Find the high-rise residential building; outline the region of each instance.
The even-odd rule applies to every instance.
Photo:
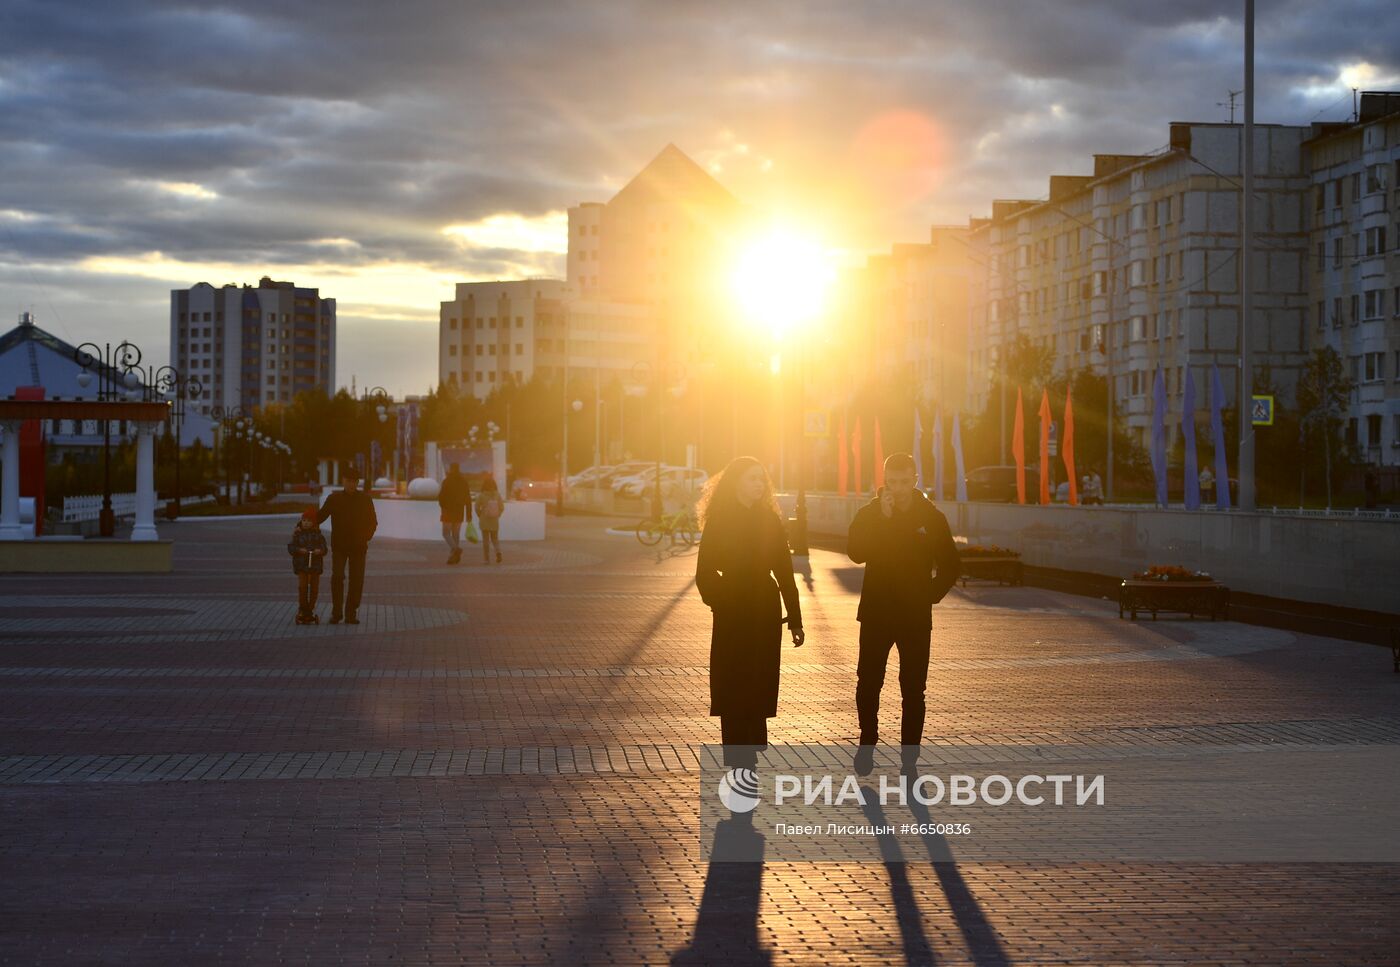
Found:
[[[336,300],[319,296],[319,290],[263,277],[256,286],[228,284],[217,288],[206,282],[171,292],[170,361],[183,376],[197,378],[204,388],[199,401],[192,406],[206,416],[214,406],[251,408],[269,404],[290,403],[296,394],[313,391],[331,394],[335,389]]]
[[[869,360],[869,368],[878,384],[892,385],[897,381],[928,408],[949,412],[966,409],[967,341],[973,263],[969,256],[969,228],[965,226],[933,226],[928,243],[895,243],[890,252],[870,257],[863,268],[854,273],[855,288],[841,315],[854,337],[867,345],[841,353],[848,364],[862,357]]]
[[[1354,122],[1318,125],[1304,146],[1311,175],[1309,270],[1311,297],[1310,343],[1316,348],[1331,347],[1341,356],[1355,385],[1344,419],[1346,436],[1370,464],[1400,465],[1400,258],[1395,254],[1400,242],[1400,93],[1365,92],[1360,97],[1359,116]]]
[[[563,366],[566,307],[570,290],[568,284],[555,279],[457,283],[454,299],[440,303],[439,346],[439,382],[483,399],[502,384],[527,382],[536,375],[548,377]]]
[[[1235,405],[1238,370],[1241,124],[1172,123],[1166,147],[1148,155],[1095,155],[1092,175],[1050,177],[1047,199],[994,202],[991,218],[970,225],[974,273],[968,364],[970,403],[975,412],[985,407],[1003,351],[1021,334],[1052,351],[1056,372],[1090,368],[1109,377],[1117,412],[1143,444],[1150,438],[1154,373],[1162,367],[1169,401],[1168,433],[1175,439],[1186,372],[1191,370],[1202,415],[1209,404],[1210,368],[1218,364],[1227,405]],[[1303,209],[1309,183],[1302,150],[1308,127],[1256,125],[1253,277],[1256,281],[1250,350],[1256,369],[1267,364],[1277,387],[1289,396],[1308,351],[1307,228]]]

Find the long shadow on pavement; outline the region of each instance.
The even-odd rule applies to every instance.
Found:
[[[935,872],[942,887],[955,921],[960,930],[973,961],[979,967],[1007,967],[1010,961],[993,928],[988,921],[980,905],[963,878],[956,862],[948,859],[951,850],[945,838],[936,834],[923,834],[922,838]],[[917,823],[927,825],[933,822],[927,806],[910,796],[909,805]]]
[[[906,963],[913,965],[931,965],[937,962],[923,926],[923,918],[907,873],[907,865],[902,849],[894,836],[885,834],[876,837],[889,879],[889,886],[902,941]],[[873,826],[888,826],[888,821],[878,801],[878,794],[872,789],[862,788],[865,814]]]
[[[673,954],[670,964],[683,966],[719,963],[764,967],[772,963],[772,953],[761,946],[757,927],[762,890],[764,838],[753,826],[752,813],[733,816],[716,824],[711,857],[741,856],[757,862],[728,862],[715,858],[709,863],[693,935],[689,945]]]

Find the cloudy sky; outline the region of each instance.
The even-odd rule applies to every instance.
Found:
[[[1091,152],[1147,152],[1165,144],[1169,120],[1225,120],[1227,92],[1241,87],[1239,2],[1107,0],[790,0],[535,1],[317,0],[212,3],[123,0],[0,0],[0,307],[10,319],[31,308],[45,327],[70,340],[132,338],[153,358],[167,354],[169,289],[198,283],[255,282],[263,273],[318,287],[340,301],[340,378],[417,393],[434,381],[436,308],[456,281],[563,273],[564,209],[583,200],[605,200],[668,142],[675,142],[748,203],[811,224],[853,254],[923,238],[927,227],[987,213],[991,197],[1042,197],[1049,173],[1085,173]],[[1291,123],[1348,118],[1352,87],[1400,89],[1400,4],[1391,0],[1258,0],[1258,121]]]

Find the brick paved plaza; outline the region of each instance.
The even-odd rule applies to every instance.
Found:
[[[6,577],[0,618],[0,963],[1047,963],[1395,963],[1400,945],[1400,869],[1393,865],[969,864],[704,864],[697,839],[697,745],[719,739],[706,710],[709,615],[692,587],[694,554],[656,555],[591,518],[566,518],[543,544],[507,546],[505,565],[446,567],[439,546],[377,541],[371,549],[363,625],[296,628],[283,521],[181,522],[163,530],[176,540],[177,573],[168,576]],[[1341,742],[1400,741],[1400,682],[1380,649],[1237,624],[1121,622],[1109,603],[1030,588],[956,589],[936,612],[927,733],[931,741],[1163,745],[1318,736]],[[803,593],[808,645],[786,650],[775,742],[852,742],[857,570],[840,554],[814,550]],[[894,669],[886,682],[882,731],[898,734]]]

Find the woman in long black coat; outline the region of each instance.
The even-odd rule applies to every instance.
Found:
[[[697,562],[696,584],[703,601],[714,614],[710,658],[710,715],[720,717],[722,743],[726,746],[755,747],[767,745],[767,719],[777,714],[782,626],[788,624],[794,645],[800,647],[805,639],[788,543],[769,477],[761,464],[749,456],[734,459],[717,478],[708,481],[698,507],[703,532]],[[725,749],[726,765],[754,765],[757,749]]]

